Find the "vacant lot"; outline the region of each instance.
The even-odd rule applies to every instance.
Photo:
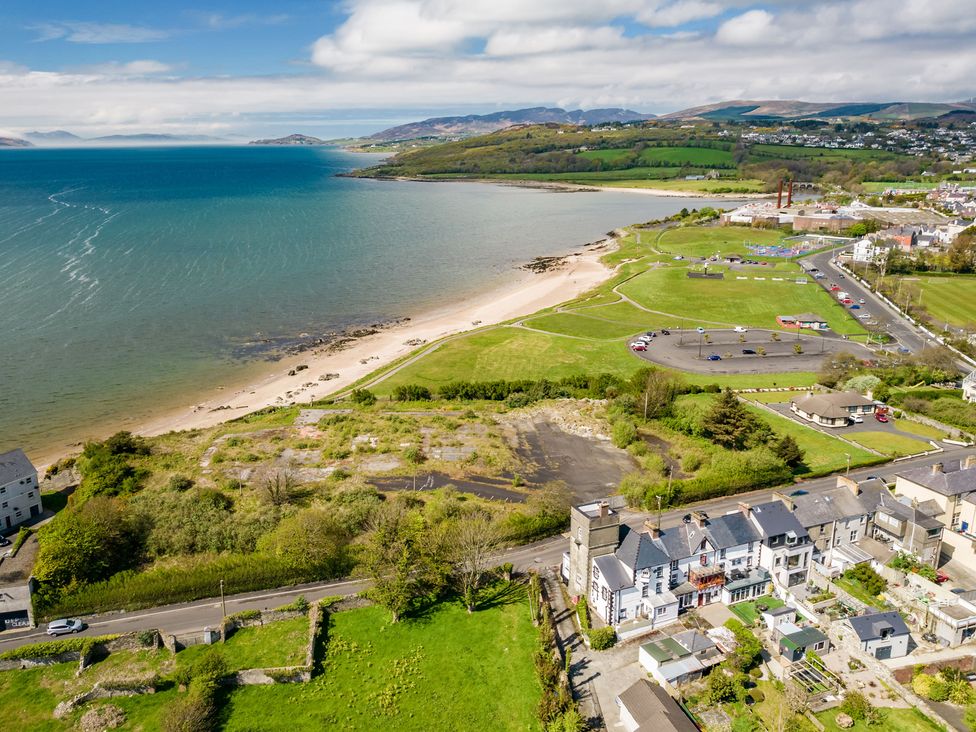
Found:
[[[296,666],[305,663],[305,652],[309,629],[309,620],[305,616],[293,619],[277,621],[237,630],[219,648],[222,655],[226,658],[229,670],[234,671],[252,668],[272,668]],[[180,665],[192,664],[210,649],[205,645],[193,646],[178,654],[177,659]]]
[[[868,431],[864,432],[852,432],[845,436],[861,445],[893,457],[915,454],[932,449],[928,442],[892,433],[891,431]]]
[[[391,624],[386,609],[372,607],[335,613],[330,620],[328,648],[322,674],[309,683],[299,686],[248,687],[234,692],[227,701],[225,730],[238,732],[255,729],[255,720],[260,720],[259,728],[268,732],[329,729],[362,730],[391,729],[422,732],[452,729],[537,730],[536,709],[541,692],[531,659],[537,638],[521,587],[499,588],[497,596],[472,615],[457,603],[441,603],[424,616]]]

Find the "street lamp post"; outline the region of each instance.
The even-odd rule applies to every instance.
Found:
[[[219,582],[220,590],[220,594],[222,614],[223,617],[226,617],[226,610],[224,590],[224,581],[222,578]]]

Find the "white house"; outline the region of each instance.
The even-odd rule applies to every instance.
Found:
[[[37,471],[22,450],[18,448],[0,455],[0,531],[9,530],[15,526],[41,514],[42,510]]]
[[[887,248],[869,238],[864,238],[855,242],[852,247],[852,258],[854,262],[863,263],[872,263],[884,260],[887,256]]]
[[[900,615],[896,612],[878,612],[849,618],[848,622],[858,639],[861,650],[881,660],[892,658],[899,658],[907,655],[910,636],[909,630]]]
[[[780,607],[766,610],[761,613],[761,617],[766,627],[770,630],[776,630],[786,625],[791,625],[796,623],[796,609],[789,606],[782,606]]]
[[[758,561],[758,565],[770,573],[774,585],[782,589],[793,587],[806,582],[810,566],[814,547],[807,531],[793,514],[779,500],[750,507],[746,504],[740,504],[742,510],[747,512],[762,533]]]
[[[704,675],[725,658],[714,641],[696,630],[687,630],[669,637],[649,642],[640,646],[638,657],[640,665],[661,684],[674,686],[696,680]]]
[[[969,402],[976,403],[976,369],[963,379],[962,385],[963,393],[962,395],[965,400]]]

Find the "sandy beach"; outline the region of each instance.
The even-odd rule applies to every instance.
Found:
[[[598,260],[616,246],[615,240],[608,239],[566,256],[561,267],[538,273],[515,269],[510,284],[448,307],[411,317],[409,321],[356,340],[345,350],[330,352],[324,347],[280,360],[271,365],[267,376],[243,385],[219,387],[212,399],[172,410],[137,426],[132,431],[147,435],[209,427],[266,407],[306,403],[340,391],[372,372],[418,349],[417,342],[430,343],[444,337],[507,321],[570,300],[604,281],[612,272]],[[319,382],[319,375],[338,374],[337,378]],[[308,367],[290,375],[300,364]]]

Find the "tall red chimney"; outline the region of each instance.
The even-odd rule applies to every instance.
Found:
[[[778,186],[777,209],[781,208],[782,204],[783,182],[780,178]]]
[[[787,207],[789,207],[792,202],[793,188],[794,182],[791,178],[788,183],[788,188]]]

